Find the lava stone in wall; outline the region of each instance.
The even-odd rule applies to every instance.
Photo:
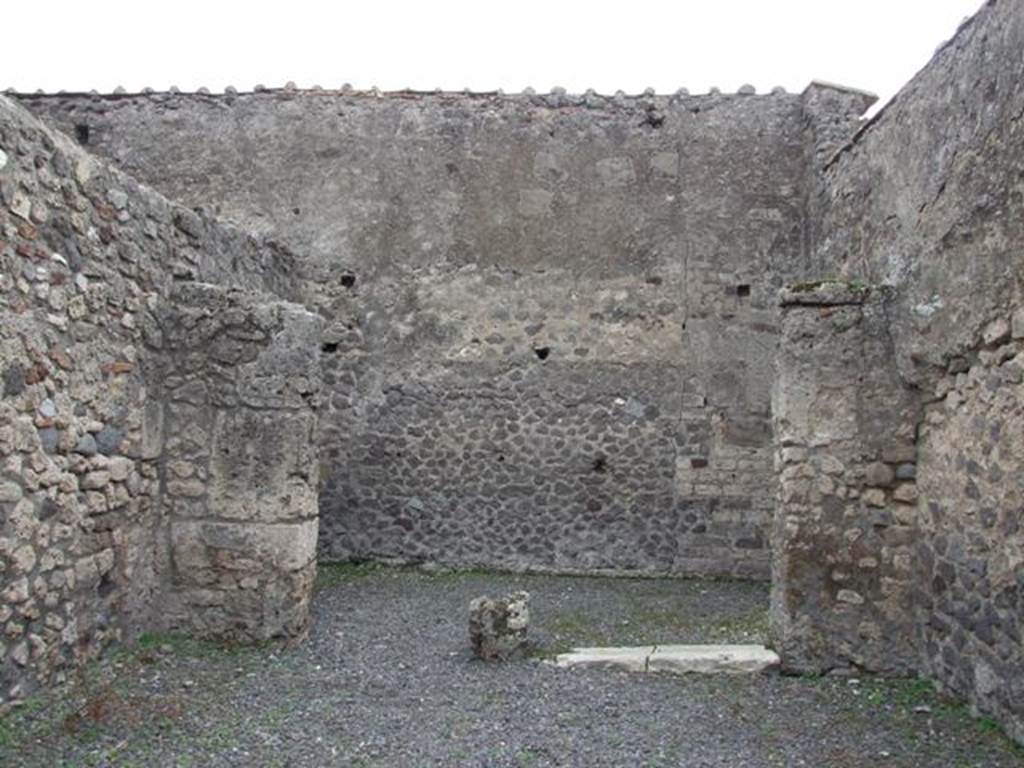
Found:
[[[1018,481],[1024,471],[1024,322],[1013,340],[998,329],[1011,329],[1008,316],[994,321],[993,344],[983,346],[970,369],[946,380],[944,398],[930,407],[922,432],[919,486],[926,495],[921,499],[920,522],[923,533],[918,553],[922,575],[919,610],[925,670],[952,692],[970,699],[979,710],[998,716],[1016,739],[1024,741],[1024,519],[1024,494]]]

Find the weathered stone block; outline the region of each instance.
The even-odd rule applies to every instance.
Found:
[[[584,667],[619,670],[629,672],[646,672],[649,657],[655,650],[655,646],[639,646],[635,647],[616,647],[574,648],[570,652],[558,655],[554,661],[558,666],[567,668],[578,667]]]
[[[890,577],[898,568],[882,555],[887,541],[903,529],[893,524],[886,491],[896,483],[894,468],[883,462],[864,463],[864,457],[884,454],[886,446],[903,446],[899,434],[913,431],[917,412],[892,367],[893,350],[885,342],[885,293],[843,285],[799,289],[796,295],[783,294],[782,335],[773,394],[773,410],[780,463],[787,468],[781,473],[773,539],[772,634],[786,669],[807,673],[852,666],[902,672],[913,668],[912,617],[903,605],[910,590],[906,583]],[[799,465],[785,465],[786,442],[814,445],[815,464],[823,471],[812,486]],[[842,485],[823,472],[826,465],[833,462],[845,468]],[[887,600],[877,599],[883,584],[895,585]],[[855,547],[861,567],[843,564]],[[875,626],[882,629],[867,636],[859,632],[858,626]],[[866,527],[848,528],[852,515]],[[891,611],[889,602],[900,605],[901,611]],[[859,475],[864,485],[850,484]],[[845,529],[845,543],[837,534]]]
[[[647,672],[666,672],[676,674],[744,674],[759,673],[777,667],[780,662],[779,656],[773,651],[759,645],[658,645],[649,656],[647,662]]]
[[[519,591],[499,600],[486,597],[475,598],[470,604],[469,617],[469,631],[472,647],[476,656],[484,660],[508,660],[525,652],[530,617],[528,604],[530,594]]]
[[[176,521],[171,524],[171,543],[175,567],[179,578],[187,582],[193,572],[208,570],[215,571],[225,567],[250,573],[258,573],[265,570],[291,572],[307,567],[315,558],[317,535],[317,521],[313,519],[297,523],[253,524],[246,522],[210,522]]]
[[[240,409],[217,412],[213,429],[208,485],[208,501],[211,514],[226,520],[245,520],[255,522],[279,522],[314,518],[318,511],[316,487],[318,466],[314,431],[316,420],[312,412],[271,412]]]
[[[905,503],[912,503],[917,501],[918,495],[916,485],[912,483],[903,483],[897,487],[893,493],[894,500]]]
[[[87,474],[81,479],[81,488],[84,490],[95,490],[104,488],[110,483],[110,473],[106,471],[95,471]]]
[[[888,487],[894,483],[896,476],[894,471],[889,465],[878,462],[873,462],[866,467],[865,481],[867,485],[877,487]]]

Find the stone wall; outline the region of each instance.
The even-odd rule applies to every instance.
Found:
[[[979,710],[997,715],[1019,742],[1024,739],[1024,483],[1024,310],[1018,310],[1012,330],[1009,316],[994,321],[968,367],[942,382],[939,390],[945,396],[930,405],[920,435],[921,543],[919,550],[922,586],[918,616],[924,652],[924,671],[958,695],[968,698]]]
[[[1024,0],[991,0],[876,119],[859,124],[868,95],[819,83],[792,95],[620,96],[303,92],[30,96],[22,102],[86,146],[175,199],[231,218],[264,239],[253,239],[199,211],[175,207],[0,99],[0,365],[4,381],[0,412],[2,697],[18,698],[25,686],[146,625],[251,638],[303,632],[316,535],[314,483],[321,480],[323,556],[588,572],[765,575],[769,557],[767,526],[774,506],[772,624],[787,670],[923,672],[1024,736],[1022,665],[1021,403],[1024,284]],[[321,374],[326,413],[317,451],[311,445]],[[321,341],[313,316],[266,294],[304,303],[327,321]]]
[[[284,250],[213,221],[209,215],[176,206],[118,171],[110,169],[6,99],[0,101],[0,535],[0,710],[24,695],[36,682],[54,679],[117,639],[129,639],[160,616],[162,581],[154,548],[161,515],[160,439],[152,427],[153,383],[142,374],[149,360],[142,329],[155,321],[154,314],[175,281],[201,278],[293,295],[291,256]]]
[[[188,630],[190,634],[250,640],[302,635],[309,621],[308,606],[315,569],[318,467],[316,443],[316,410],[320,386],[320,318],[291,303],[268,303],[265,295],[236,291],[201,283],[182,283],[159,309],[147,336],[149,355],[146,378],[159,410],[150,411],[150,428],[160,432],[161,523],[156,556],[170,560],[160,570],[163,577],[162,606],[153,623],[168,630]]]
[[[891,367],[899,372],[905,387],[928,407],[928,417],[919,427],[917,479],[919,537],[914,566],[919,589],[914,598],[921,670],[956,693],[968,697],[978,710],[996,715],[1018,739],[1024,739],[1021,681],[1021,567],[1019,453],[1019,340],[1011,339],[1011,317],[1024,303],[1024,58],[1024,2],[1000,0],[986,4],[848,147],[826,165],[814,204],[821,221],[814,231],[816,258],[830,270],[863,280],[889,283],[895,294],[887,313],[893,348]]]
[[[1024,8],[1020,0],[1001,0],[987,4],[933,59],[825,170],[820,192],[814,252],[829,273],[899,288],[892,318],[898,365],[907,382],[928,391],[944,376],[950,360],[978,345],[983,330],[993,318],[1005,316],[1022,297],[1024,217],[1020,215],[1024,194],[1020,181],[1024,166],[1024,62],[1018,54],[1024,41]]]
[[[782,334],[773,397],[780,495],[773,540],[772,620],[776,646],[788,671],[817,673],[863,669],[904,674],[917,668],[913,615],[914,559],[917,528],[914,437],[919,411],[914,395],[904,387],[892,365],[892,345],[888,335],[885,291],[837,281],[796,287],[783,292]]]
[[[205,206],[301,251],[306,302],[326,317],[321,549],[327,558],[370,558],[571,571],[768,575],[767,527],[773,502],[769,393],[776,328],[775,290],[809,270],[804,213],[808,122],[823,148],[852,132],[866,100],[828,87],[815,98],[811,119],[796,95],[613,96],[302,92],[24,97],[27,106],[174,199]]]

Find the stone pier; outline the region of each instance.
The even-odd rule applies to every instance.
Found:
[[[158,316],[159,324],[150,335],[155,361],[148,374],[151,388],[161,402],[152,431],[159,433],[163,515],[157,553],[163,558],[166,604],[159,619],[167,629],[248,640],[300,635],[309,623],[308,605],[315,571],[318,465],[315,410],[320,388],[319,359],[319,319],[297,305],[268,301],[263,295],[188,282],[177,288]]]

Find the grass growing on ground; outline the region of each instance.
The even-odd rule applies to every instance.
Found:
[[[902,680],[868,679],[861,684],[869,703],[893,712],[897,721],[905,727],[910,725],[909,721],[924,715],[945,723],[971,727],[990,744],[994,743],[1011,754],[1024,760],[1024,746],[1011,741],[998,722],[989,716],[974,716],[966,703],[939,692],[930,680],[915,678]]]
[[[690,636],[699,635],[702,643],[762,643],[767,639],[769,618],[767,609],[758,608],[743,614],[722,619],[712,619],[705,621],[687,616],[680,610],[655,610],[627,612],[626,617],[632,630],[645,631],[662,635],[673,632]]]
[[[75,676],[67,686],[32,697],[0,722],[0,765],[12,764],[139,767],[159,765],[199,768],[217,757],[256,748],[251,764],[287,766],[296,744],[279,739],[283,733],[303,744],[305,723],[294,716],[322,684],[318,657],[278,653],[273,642],[255,647],[150,633]],[[748,702],[750,689],[768,684],[781,702],[787,689],[811,707],[817,699],[847,735],[833,744],[821,765],[854,768],[878,762],[861,747],[893,750],[890,765],[971,768],[1024,763],[1024,749],[1010,742],[991,718],[973,719],[966,706],[943,697],[926,681],[865,678],[855,684],[838,678],[780,678],[739,683],[731,679],[708,685],[679,677],[680,697],[709,689],[726,708],[728,728],[756,732],[762,722],[766,763],[781,768],[791,765],[787,731]],[[551,599],[537,601],[535,625],[545,644],[535,655],[547,655],[575,645],[640,644],[653,635],[695,642],[757,642],[767,629],[767,611],[723,599],[689,610],[673,582],[663,589],[637,590],[609,581],[611,604],[579,598],[576,579],[568,578],[547,589]],[[500,579],[493,573],[342,564],[322,566],[318,589],[368,577],[389,585],[384,594],[403,593],[408,587],[436,596],[455,588],[472,595],[476,586],[510,582],[530,588],[531,576]],[[458,709],[444,725],[443,733],[459,763],[470,760],[469,751],[460,753],[466,740],[473,741],[479,712],[520,705],[511,691],[487,686],[478,693],[479,706]],[[317,705],[318,716],[333,713],[339,723],[353,702],[386,708],[391,698],[337,688]],[[331,745],[340,748],[346,766],[396,765],[357,753],[360,748],[345,735],[332,734]],[[524,767],[542,762],[545,755],[526,744],[509,759]],[[590,722],[570,709],[555,716],[559,727],[584,730]],[[670,745],[668,754],[648,757],[650,766],[681,765],[679,745]],[[255,687],[278,692],[273,699],[250,698]],[[704,585],[679,583],[683,591],[703,593]],[[363,600],[358,584],[345,599]],[[473,666],[470,671],[487,676],[491,668]]]
[[[976,753],[949,764],[951,768],[985,768],[993,752],[1002,756],[1012,756],[1024,763],[1024,747],[1011,740],[999,724],[991,717],[973,715],[967,703],[939,692],[930,680],[919,678],[889,678],[868,676],[862,679],[843,682],[836,678],[824,677],[807,677],[802,679],[813,685],[834,686],[844,684],[856,697],[846,712],[851,725],[882,715],[913,747],[919,756],[941,758],[946,745],[942,734],[954,732],[970,736]]]
[[[38,695],[27,698],[18,708],[0,718],[0,748],[12,748],[17,746],[26,734],[25,723],[31,719],[35,714],[45,707],[45,702],[42,696]]]
[[[97,662],[82,669],[66,686],[34,695],[0,720],[0,749],[18,754],[36,745],[72,738],[82,746],[99,742],[108,726],[116,722],[126,722],[155,732],[170,727],[183,711],[181,702],[174,696],[149,696],[130,692],[127,681],[100,672]],[[104,756],[109,765],[123,745],[114,745]]]
[[[82,757],[83,764],[123,765],[119,755],[128,745],[128,739],[106,744],[113,732],[132,733],[145,731],[150,736],[175,729],[186,711],[188,692],[153,693],[139,690],[136,680],[147,668],[165,658],[175,657],[204,665],[224,666],[229,663],[236,673],[257,663],[265,663],[267,652],[278,644],[269,642],[252,645],[238,642],[196,639],[176,634],[149,633],[141,636],[133,645],[121,647],[102,660],[94,661],[81,668],[64,684],[35,694],[0,719],[0,751],[16,753],[51,742],[72,738],[81,745],[95,745],[94,751]]]
[[[443,582],[448,581],[458,581],[470,578],[482,578],[509,575],[503,573],[474,568],[450,568],[438,566],[430,567],[414,565],[390,565],[372,562],[320,562],[317,568],[316,591],[328,589],[354,580],[381,573],[400,574],[414,574],[433,581]]]
[[[271,641],[260,643],[245,643],[240,641],[200,639],[180,634],[166,633],[147,633],[140,636],[134,646],[127,647],[122,651],[131,654],[141,661],[149,662],[155,653],[165,653],[194,658],[215,658],[226,655],[233,656],[252,654],[274,645]]]
[[[315,590],[319,591],[337,586],[350,581],[368,576],[380,570],[382,566],[372,563],[331,562],[327,563],[318,563]]]

